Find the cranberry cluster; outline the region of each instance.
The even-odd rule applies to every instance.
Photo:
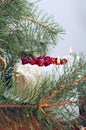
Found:
[[[67,63],[67,59],[63,58],[63,59],[56,58],[48,56],[44,56],[32,57],[26,57],[28,56],[24,57],[23,56],[22,61],[23,66],[24,64],[28,64],[28,63],[32,65],[37,64],[35,65],[42,66],[47,66],[51,64],[62,65]]]

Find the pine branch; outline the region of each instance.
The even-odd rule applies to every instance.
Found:
[[[30,21],[37,25],[38,25],[46,29],[47,30],[49,30],[47,31],[51,33],[58,34],[56,32],[52,30],[47,26],[38,21],[28,17],[23,17],[24,20]]]
[[[30,119],[34,129],[37,130],[42,130],[39,125],[38,125],[34,116],[31,116]]]
[[[6,0],[4,1],[1,3],[0,2],[0,7],[1,7],[8,4],[14,0]]]
[[[31,105],[32,104],[26,105],[19,105],[15,104],[17,105],[9,104],[0,104],[0,108],[15,108],[13,109],[18,108],[36,108],[38,106],[33,104]]]
[[[52,94],[46,97],[42,100],[40,101],[39,105],[42,103],[46,102],[48,100],[53,97],[57,94],[65,90],[66,89],[71,87],[78,83],[82,83],[82,82],[86,81],[86,76],[85,76],[80,79],[70,83],[66,85],[58,90],[53,92],[54,93],[50,93]]]
[[[74,101],[66,101],[62,102],[58,102],[48,103],[40,103],[39,107],[46,107],[59,106],[69,104],[78,103],[78,101],[72,102]]]
[[[37,105],[32,104],[31,106],[31,104],[27,105],[20,105],[6,104],[2,104],[1,103],[0,108],[15,108],[13,109],[18,108],[36,108],[37,106]],[[69,104],[77,103],[78,101],[73,102],[71,101],[66,101],[62,102],[54,102],[49,104],[47,103],[41,103],[39,106],[40,107],[46,107],[57,106]]]

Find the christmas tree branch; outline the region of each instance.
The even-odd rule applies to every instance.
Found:
[[[42,100],[40,100],[42,101],[38,104],[46,102],[48,100],[53,97],[57,94],[65,90],[66,89],[71,87],[78,83],[82,83],[82,82],[86,81],[86,76],[85,76],[80,79],[75,81],[68,84],[63,87],[62,86],[59,90],[52,92],[54,93],[50,93],[52,94],[46,97]]]
[[[37,105],[33,105],[29,104],[25,105],[20,105],[14,104],[16,105],[10,104],[0,104],[0,108],[15,108],[13,109],[18,108],[33,108],[37,107]]]
[[[46,107],[59,106],[69,104],[78,103],[78,101],[72,102],[74,101],[66,101],[62,102],[58,102],[48,103],[40,103],[39,107]]]
[[[0,3],[0,7],[1,7],[13,1],[14,0],[6,0]]]
[[[61,130],[64,130],[62,129],[61,128],[63,128],[63,125],[67,124],[65,123],[67,122],[63,121],[60,119],[56,117],[52,118],[52,115],[47,114],[46,112],[47,111],[42,108],[40,108],[40,109],[42,113],[45,117],[46,118],[50,120],[52,120],[56,122],[57,124],[57,121],[60,128]]]
[[[47,31],[48,29],[48,32],[56,34],[58,33],[54,31],[47,26],[38,21],[28,17],[23,17],[24,20],[30,21],[37,25],[42,27],[46,29]]]

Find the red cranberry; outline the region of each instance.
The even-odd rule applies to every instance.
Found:
[[[39,66],[43,66],[44,64],[44,58],[39,58],[38,60],[37,58],[37,63],[35,63]]]
[[[36,63],[34,59],[32,58],[31,58],[29,63],[32,65],[34,65]]]
[[[61,61],[61,64],[66,64],[67,63],[67,59],[63,58]]]
[[[44,66],[47,66],[51,64],[51,58],[48,56],[47,55],[44,59]]]
[[[23,57],[22,59],[22,63],[23,65],[29,63],[29,61],[28,57]]]

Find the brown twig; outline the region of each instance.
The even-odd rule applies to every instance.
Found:
[[[41,103],[40,102],[39,107],[46,107],[59,106],[69,104],[78,103],[78,101],[72,102],[74,101],[65,101],[63,102],[58,102],[46,103]]]
[[[20,105],[14,104],[16,105],[10,104],[0,104],[0,108],[15,108],[13,109],[18,108],[34,108],[38,105]]]
[[[71,87],[78,83],[82,83],[82,82],[86,81],[86,76],[84,76],[84,77],[80,79],[75,81],[68,84],[63,87],[62,86],[59,90],[55,91],[48,96],[47,96],[43,99],[42,99],[40,103],[44,103],[48,100],[53,97],[57,94],[65,90],[66,89]]]
[[[64,130],[62,129],[61,128],[63,128],[63,125],[68,124],[66,122],[62,121],[58,118],[55,117],[54,119],[58,122],[60,129],[60,130]],[[43,107],[40,108],[40,109],[43,114],[47,119],[52,120],[53,120],[52,116],[51,116],[45,112],[47,111],[43,109]],[[56,128],[55,130],[57,130]],[[60,127],[60,126],[61,126],[62,127]]]
[[[11,0],[6,0],[0,3],[0,7],[1,7],[13,1]]]

